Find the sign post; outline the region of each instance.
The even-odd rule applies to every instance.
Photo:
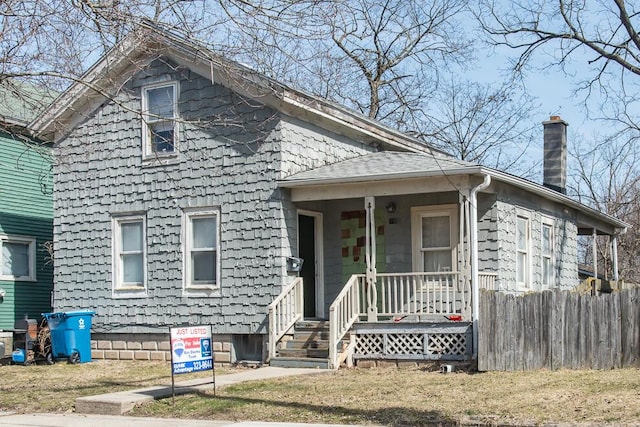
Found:
[[[174,376],[178,374],[183,374],[208,370],[212,370],[214,397],[216,393],[215,377],[214,354],[212,346],[212,342],[211,325],[202,325],[200,326],[170,327],[171,360],[172,372],[172,396],[175,401],[175,383]]]

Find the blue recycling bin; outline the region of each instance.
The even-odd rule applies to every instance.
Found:
[[[57,359],[66,358],[69,363],[83,363],[91,361],[91,330],[92,318],[95,313],[92,311],[72,311],[66,312],[43,313],[42,316],[46,318],[50,331],[51,341],[51,356],[53,360]]]

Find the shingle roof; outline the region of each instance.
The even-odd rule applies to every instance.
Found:
[[[285,187],[293,187],[297,185],[322,184],[395,179],[426,176],[438,176],[464,173],[466,174],[478,172],[481,167],[475,164],[453,158],[440,155],[431,155],[419,153],[385,151],[369,154],[295,174],[281,180],[281,185]]]

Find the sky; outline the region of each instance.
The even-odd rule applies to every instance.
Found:
[[[582,103],[582,96],[574,94],[576,85],[580,78],[584,78],[587,74],[579,72],[579,63],[585,63],[590,59],[585,55],[576,55],[573,65],[574,76],[567,75],[561,69],[551,69],[537,72],[531,71],[525,75],[524,84],[528,93],[535,98],[539,108],[533,112],[531,119],[534,129],[533,142],[527,149],[527,159],[539,160],[533,179],[540,183],[542,179],[543,135],[543,121],[549,120],[550,116],[558,115],[569,124],[568,131],[568,143],[570,147],[575,144],[579,145],[580,140],[599,134],[601,124],[588,119]],[[469,78],[483,83],[495,83],[504,81],[506,72],[509,68],[509,60],[516,56],[516,51],[502,48],[480,60],[473,70],[467,73]],[[595,105],[595,98],[590,105]],[[538,59],[538,64],[543,59]]]

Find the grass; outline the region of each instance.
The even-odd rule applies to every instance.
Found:
[[[171,370],[169,362],[150,362],[102,360],[89,363],[73,365],[58,362],[54,365],[33,365],[29,366],[13,365],[0,366],[0,411],[12,411],[24,413],[41,412],[73,412],[76,397],[79,397],[128,390],[171,383]],[[175,381],[211,377],[211,371],[194,374],[180,375]]]
[[[416,368],[344,369],[326,374],[250,382],[218,389],[215,398],[210,391],[176,397],[175,407],[170,398],[161,400],[136,408],[131,415],[161,417],[292,422],[379,424],[393,426],[422,426],[455,424],[461,422],[475,425],[567,423],[586,422],[594,424],[640,425],[640,369],[626,369],[603,371],[570,370],[519,372],[496,372],[476,374],[458,373],[443,374]],[[170,383],[170,365],[165,362],[95,361],[87,364],[71,365],[60,363],[53,366],[0,366],[0,409],[21,412],[72,412],[76,397]],[[211,371],[175,377],[180,381],[195,378],[210,378]]]
[[[218,390],[216,398],[209,392],[178,397],[174,407],[170,399],[158,401],[134,410],[134,415],[149,416],[236,420],[374,424],[404,426],[456,425],[461,422],[472,424],[508,424],[512,425],[587,422],[597,424],[610,423],[640,425],[640,369],[628,369],[605,371],[568,371],[498,372],[477,374],[455,373],[445,375],[418,369],[375,368],[367,369],[341,370],[327,375],[298,377],[247,383]]]

